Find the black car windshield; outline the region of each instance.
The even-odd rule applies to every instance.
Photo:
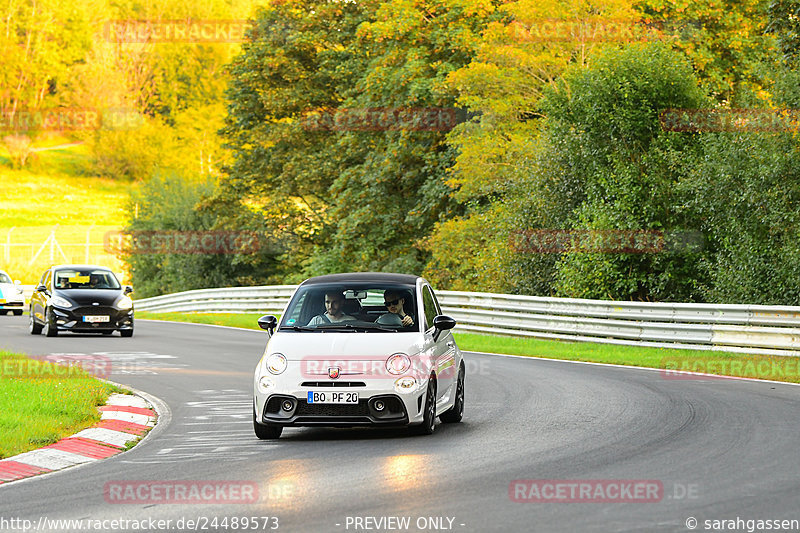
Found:
[[[54,289],[120,289],[121,287],[116,277],[111,271],[95,269],[67,269],[55,271],[54,280]]]
[[[12,283],[12,282],[9,276],[6,274],[2,272],[0,272],[0,283]]]
[[[325,284],[316,284],[300,287],[293,297],[281,322],[279,330],[303,332],[344,332],[375,333],[419,330],[419,323],[416,306],[416,288],[412,285],[383,284],[374,282],[368,282],[331,285]]]

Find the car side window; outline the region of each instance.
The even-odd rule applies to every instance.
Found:
[[[47,270],[43,275],[41,282],[41,284],[45,286],[49,290],[53,289],[52,288],[50,284],[52,271],[51,270]]]
[[[436,310],[436,314],[439,315],[443,314],[441,308],[440,303],[439,305],[438,299],[435,293],[432,289],[429,288],[431,291],[435,305]]]
[[[430,288],[428,286],[424,286],[423,291],[423,302],[426,326],[426,331],[432,327],[433,327],[433,321],[437,313],[437,309],[435,301]]]

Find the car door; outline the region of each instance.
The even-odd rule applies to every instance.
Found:
[[[434,332],[433,323],[434,317],[441,313],[430,286],[423,284],[422,291],[423,309],[425,321],[425,340],[427,347],[430,351],[437,375],[437,402],[452,397],[452,389],[457,377],[457,371],[455,371],[455,352],[450,331],[440,331],[438,337],[434,338]]]

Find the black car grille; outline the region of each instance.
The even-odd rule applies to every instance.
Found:
[[[309,404],[303,400],[298,403],[296,412],[296,416],[340,416],[344,417],[351,416],[369,416],[369,409],[366,400],[360,400],[358,404]]]
[[[367,385],[363,382],[349,381],[309,381],[301,383],[301,387],[324,387],[341,388],[364,387]]]
[[[103,306],[85,306],[83,307],[79,307],[70,311],[76,316],[86,316],[101,315],[114,316],[117,314],[117,310],[111,307]]]

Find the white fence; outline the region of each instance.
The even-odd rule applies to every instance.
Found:
[[[468,292],[438,291],[438,297],[444,312],[458,321],[457,330],[474,332],[565,340],[661,347],[702,349],[772,355],[800,355],[800,307],[740,305],[630,302],[555,298]],[[134,303],[138,311],[245,312],[281,313],[296,286],[245,287],[196,290],[139,300]]]

